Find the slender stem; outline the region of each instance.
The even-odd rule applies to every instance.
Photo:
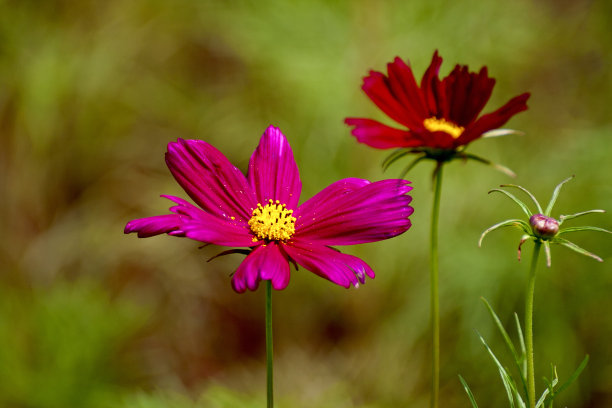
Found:
[[[434,177],[434,193],[431,222],[430,245],[430,299],[431,303],[430,308],[430,313],[432,336],[432,372],[431,393],[430,408],[437,408],[439,403],[440,352],[440,328],[439,305],[438,278],[438,224],[440,201],[442,178],[442,164],[438,162]]]
[[[272,291],[271,280],[266,280],[266,296],[265,307],[266,311],[265,316],[266,347],[266,357],[267,379],[267,408],[273,408],[273,344],[272,321]]]
[[[535,398],[536,400],[535,389],[534,356],[533,339],[533,312],[536,270],[538,258],[541,246],[541,242],[536,239],[532,257],[527,288],[525,308],[525,333],[527,365],[528,399],[529,403],[529,408],[535,408]]]

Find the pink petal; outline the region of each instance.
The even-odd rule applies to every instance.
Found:
[[[228,217],[232,216],[244,221],[248,220],[257,204],[256,198],[245,177],[237,168],[230,163],[224,155],[211,145],[203,141],[178,139],[177,142],[169,143],[166,158],[167,165],[177,181],[195,202],[208,213],[222,217]]]
[[[360,142],[375,148],[384,149],[400,147],[412,147],[421,145],[422,141],[416,138],[415,134],[409,131],[393,128],[385,125],[375,120],[359,118],[346,118],[345,123],[350,126],[354,126],[351,132],[356,138]]]
[[[127,223],[124,230],[125,234],[136,232],[139,238],[144,238],[166,233],[170,233],[174,232],[173,235],[180,235],[180,229],[181,221],[179,216],[175,214],[169,214],[167,215],[162,215],[138,219],[133,220]]]
[[[277,127],[269,126],[264,133],[257,148],[250,159],[249,167],[248,180],[259,202],[265,205],[270,199],[279,201],[290,209],[295,209],[298,204],[301,191],[301,183],[299,175],[299,171],[290,146],[286,138]]]
[[[316,243],[310,243],[297,239],[284,246],[285,250],[294,261],[308,270],[343,287],[347,288],[352,285],[357,287],[360,283],[364,283],[366,275],[374,279],[374,272],[369,265],[362,260],[354,256],[346,254]]]
[[[408,218],[413,212],[413,208],[408,205],[412,198],[406,194],[412,189],[405,180],[384,180],[372,183],[366,180],[354,179],[344,179],[332,184],[301,205],[293,215],[297,218],[295,239],[320,243],[324,245],[349,245],[377,241],[393,237],[402,233],[410,228],[411,223]]]
[[[254,241],[247,222],[242,220],[236,219],[232,220],[231,217],[219,217],[208,213],[178,197],[168,196],[163,196],[178,204],[169,209],[180,217],[181,222],[180,229],[182,235],[194,240],[223,246],[242,247],[250,247],[256,245],[258,240]]]
[[[235,291],[241,293],[248,289],[253,291],[257,289],[261,280],[271,280],[272,287],[277,290],[282,290],[288,285],[290,277],[290,273],[288,260],[277,244],[271,243],[267,245],[261,245],[255,248],[244,260],[239,266],[232,279],[232,285]]]

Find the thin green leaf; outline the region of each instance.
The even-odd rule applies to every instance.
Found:
[[[393,163],[399,159],[411,153],[411,151],[403,148],[394,151],[388,156],[384,159],[382,165],[383,171],[386,171],[392,163]]]
[[[399,178],[404,178],[409,171],[417,164],[421,161],[427,158],[425,157],[427,156],[419,156],[408,165],[400,174]]]
[[[496,129],[488,131],[482,134],[482,138],[488,138],[505,136],[510,135],[524,135],[525,133],[521,131],[512,129]]]
[[[490,166],[499,171],[513,178],[516,178],[516,174],[510,169],[502,165],[500,165],[489,160],[469,153],[465,153],[461,155],[467,159],[471,159]]]
[[[504,184],[499,187],[511,187],[516,188],[522,191],[530,197],[532,201],[536,206],[536,209],[537,207],[539,213],[543,213],[542,207],[541,207],[539,202],[531,192],[525,188],[519,185],[511,184]]]
[[[493,189],[488,192],[489,194],[493,192],[499,192],[506,195],[507,196],[520,206],[523,211],[527,216],[527,217],[531,217],[532,214],[528,206],[517,198],[517,197],[510,193],[504,190],[498,189]],[[504,186],[503,184],[502,187]]]
[[[599,209],[593,209],[595,210],[590,210],[577,213],[569,215],[560,215],[559,220],[559,225],[561,225],[564,221],[582,216],[587,214],[594,213],[605,213],[605,210]]]
[[[465,392],[466,392],[471,403],[473,408],[478,408],[475,398],[468,385],[461,375],[459,375],[459,377],[460,381],[464,388]]]
[[[550,392],[550,389],[548,388],[546,389],[545,389],[540,398],[537,402],[535,408],[540,408],[545,402],[546,398]]]
[[[494,311],[492,307],[484,297],[481,297],[481,299],[485,305],[489,312],[494,322],[501,334],[508,349],[512,355],[515,363],[520,375],[520,377],[525,393],[527,393],[527,386],[525,377],[523,374],[521,366],[522,358],[517,352],[510,338],[501,321]]]
[[[544,214],[544,215],[549,216],[550,216],[553,207],[558,197],[560,190],[563,185],[564,184],[574,178],[574,174],[558,184],[555,188],[553,192],[553,194]]]
[[[553,398],[560,394],[563,391],[577,379],[588,363],[589,359],[589,355],[586,355],[582,362],[581,363],[566,382],[561,385],[556,391],[555,389],[554,395],[552,395]]]
[[[523,333],[521,327],[519,318],[517,313],[515,311],[514,315],[518,334],[519,338],[519,343],[521,351],[521,358],[522,368],[520,371],[523,378],[526,378],[527,374],[526,348]]]
[[[608,233],[612,233],[612,231],[607,230],[603,228],[591,226],[580,226],[576,227],[570,227],[562,229],[557,233],[557,236],[565,233],[579,231],[595,231]]]
[[[509,226],[513,226],[518,228],[524,231],[529,231],[530,227],[525,221],[517,219],[509,219],[496,224],[490,227],[483,232],[480,237],[478,242],[478,246],[480,247],[484,237],[490,232],[499,228]]]
[[[505,367],[503,367],[495,355],[482,336],[479,335],[481,341],[492,358],[498,368],[503,383],[506,390],[509,401],[511,408],[515,406],[514,401],[515,397],[521,408],[525,406],[525,405],[516,387],[512,378],[508,373]]]
[[[604,261],[598,256],[588,251],[569,241],[563,238],[557,237],[555,237],[552,242],[560,244],[572,250],[581,254],[592,258],[600,262]]]
[[[540,398],[537,403],[535,408],[546,405],[546,402],[549,402],[548,408],[552,407],[552,405],[554,398],[554,388],[558,382],[558,377],[557,372],[555,366],[551,364],[551,375],[552,381],[549,381],[546,377],[542,378],[547,385],[547,389],[543,392]]]
[[[551,256],[550,243],[547,241],[543,241],[544,247],[545,248],[546,262],[547,267],[551,268],[551,263],[552,261]]]

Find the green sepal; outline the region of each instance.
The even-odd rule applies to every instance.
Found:
[[[516,188],[522,191],[529,196],[536,206],[537,209],[539,213],[543,213],[542,207],[538,201],[535,197],[530,191],[523,187],[519,185],[511,184],[503,184],[499,186],[502,187],[511,187]],[[528,215],[529,217],[533,214],[529,213]]]
[[[546,264],[550,269],[552,261],[551,256],[551,252],[550,245],[549,241],[542,241],[544,246],[546,258]]]
[[[401,178],[403,179],[409,171],[413,168],[421,161],[427,158],[425,157],[427,156],[419,156],[408,165],[400,174],[399,178]]]
[[[493,162],[489,160],[473,154],[469,153],[463,153],[458,157],[462,157],[466,159],[471,159],[484,164],[488,165],[501,172],[513,178],[516,178],[516,174],[509,168],[499,164]]]
[[[544,214],[545,215],[550,217],[551,212],[554,205],[558,197],[560,190],[563,185],[564,184],[574,178],[574,174],[558,184],[555,188],[553,192],[553,194],[550,201],[547,206],[546,210]]]
[[[576,227],[570,227],[562,229],[555,235],[558,236],[562,234],[570,232],[583,231],[595,231],[608,233],[612,233],[612,231],[607,230],[603,228],[591,226],[580,226]]]
[[[590,210],[577,213],[569,215],[560,215],[558,222],[560,226],[564,221],[575,218],[580,217],[580,216],[592,213],[605,213],[605,210],[599,209],[593,209],[595,210]]]
[[[507,196],[520,206],[523,211],[527,216],[527,217],[531,217],[532,214],[528,206],[512,194],[504,190],[500,189],[493,189],[488,192],[489,195],[493,192],[499,192]]]
[[[522,230],[527,233],[531,232],[530,226],[525,221],[517,219],[509,219],[496,224],[490,227],[483,232],[480,237],[478,243],[479,248],[482,242],[485,235],[492,231],[501,227],[512,226],[516,227]]]
[[[603,262],[603,259],[596,255],[588,251],[569,241],[563,238],[558,237],[554,237],[552,241],[551,242],[560,244],[581,254],[592,258],[600,262]]]
[[[530,238],[538,239],[529,234],[526,234],[522,236],[519,242],[517,253],[517,257],[519,261],[521,261],[522,247],[523,244]]]
[[[510,135],[525,135],[525,133],[521,131],[513,129],[493,129],[482,134],[481,138],[487,138],[500,137]]]
[[[391,153],[391,154],[384,159],[382,165],[383,171],[386,171],[392,163],[393,163],[399,159],[411,153],[411,151],[403,148],[400,148]]]

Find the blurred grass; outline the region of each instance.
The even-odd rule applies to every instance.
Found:
[[[128,219],[163,213],[169,205],[158,194],[182,194],[163,163],[164,145],[178,137],[205,139],[244,169],[261,133],[269,123],[279,126],[290,140],[301,170],[305,199],[338,178],[353,176],[378,179],[399,174],[400,164],[382,175],[379,164],[388,153],[355,144],[342,120],[352,115],[384,118],[358,89],[368,69],[380,70],[396,55],[409,59],[420,76],[437,48],[445,59],[443,73],[462,62],[475,70],[486,64],[497,83],[488,111],[525,90],[532,92],[528,111],[511,120],[510,126],[527,131],[527,136],[478,141],[469,150],[515,169],[518,180],[545,202],[556,183],[573,173],[578,177],[566,186],[556,207],[562,214],[611,206],[610,115],[612,88],[611,4],[605,0],[566,2],[387,1],[194,1],[0,1],[0,230],[4,232],[0,252],[0,345],[0,404],[7,407],[204,406],[262,406],[264,377],[262,293],[235,295],[228,278],[241,259],[228,257],[205,263],[217,248],[197,249],[197,243],[164,237],[141,240],[121,234]],[[409,174],[414,186],[414,228],[395,240],[346,249],[370,262],[378,277],[360,289],[346,291],[301,270],[293,274],[289,288],[274,295],[278,406],[426,407],[429,377],[427,248],[431,166],[423,165]],[[476,329],[501,350],[479,296],[485,296],[504,320],[521,311],[526,266],[514,260],[518,236],[509,230],[491,234],[479,250],[475,244],[481,231],[498,220],[520,215],[510,202],[485,193],[508,178],[482,166],[456,162],[445,171],[441,225],[442,394],[447,407],[469,406],[456,374],[463,374],[482,405],[502,406],[503,388],[475,333]],[[561,397],[560,406],[596,407],[612,405],[612,321],[602,311],[612,308],[609,239],[593,234],[575,235],[575,241],[606,259],[603,265],[554,247],[552,269],[540,269],[536,291],[536,367],[544,375],[553,361],[563,379],[588,352],[592,358],[580,381]],[[610,216],[604,213],[583,221],[611,229]]]

